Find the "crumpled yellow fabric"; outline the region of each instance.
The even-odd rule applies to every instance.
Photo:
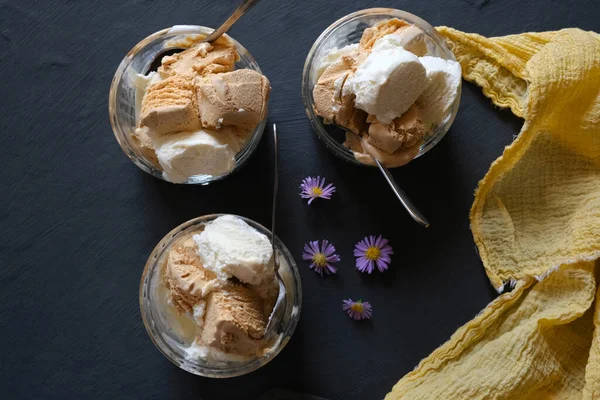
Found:
[[[596,261],[600,256],[600,34],[575,29],[487,38],[441,26],[438,31],[444,35],[463,69],[463,77],[482,87],[484,93],[499,107],[508,107],[525,121],[519,136],[492,165],[477,189],[471,212],[471,229],[487,274],[493,286],[500,291],[514,286],[513,290],[500,296],[396,384],[385,399],[600,399],[600,262]]]

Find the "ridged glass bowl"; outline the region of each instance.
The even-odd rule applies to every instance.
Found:
[[[319,36],[311,48],[306,59],[303,71],[302,84],[302,94],[305,110],[317,135],[333,153],[345,160],[356,164],[365,165],[357,161],[352,151],[344,146],[345,136],[345,131],[341,128],[331,124],[325,124],[322,118],[316,115],[314,107],[313,89],[318,79],[318,68],[323,57],[334,48],[340,48],[360,41],[364,30],[381,21],[393,18],[401,19],[420,28],[425,34],[425,39],[429,55],[443,58],[443,59],[456,61],[454,54],[447,46],[442,36],[428,23],[422,19],[408,12],[389,8],[371,8],[352,13],[334,22]],[[436,145],[446,134],[453,122],[459,108],[461,93],[461,86],[459,86],[457,96],[444,123],[438,126],[426,135],[421,145],[419,152],[415,158],[424,154]]]
[[[212,28],[201,26],[191,26],[185,25],[164,29],[147,37],[140,42],[127,54],[118,67],[112,81],[109,97],[109,115],[114,134],[118,142],[125,153],[139,168],[155,177],[164,180],[161,167],[141,148],[133,137],[139,117],[139,111],[143,95],[134,84],[137,74],[146,75],[154,61],[158,56],[174,49],[181,49],[186,40],[201,35],[205,36],[213,32]],[[192,176],[183,184],[207,184],[211,182],[223,179],[241,168],[256,149],[264,131],[267,117],[265,117],[256,128],[247,144],[235,157],[236,165],[234,169],[221,175],[198,175]],[[250,69],[262,73],[257,63],[249,52],[238,42],[231,37],[227,36],[234,44],[241,59],[235,64],[235,69]]]
[[[160,299],[160,289],[163,277],[162,272],[169,252],[174,243],[186,236],[201,232],[206,224],[224,214],[212,214],[190,220],[180,225],[167,234],[156,246],[149,257],[142,274],[139,294],[140,308],[143,321],[147,331],[154,344],[167,359],[180,368],[193,374],[215,378],[223,378],[239,376],[252,372],[271,361],[285,347],[295,330],[299,319],[302,301],[302,291],[300,277],[295,261],[286,247],[279,239],[275,238],[280,274],[286,286],[287,294],[286,298],[287,302],[285,312],[279,321],[275,321],[275,331],[278,335],[272,347],[263,355],[242,361],[211,363],[201,359],[188,359],[185,349],[188,346],[176,332],[177,328],[168,322],[172,319],[163,305],[164,301]],[[270,238],[271,232],[261,225],[247,218],[239,217],[255,229]]]

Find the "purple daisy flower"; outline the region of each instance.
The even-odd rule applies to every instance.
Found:
[[[304,248],[303,259],[311,262],[309,267],[322,276],[324,272],[328,275],[330,274],[334,274],[338,271],[331,263],[339,262],[342,259],[334,252],[336,251],[335,247],[326,240],[323,240],[321,244],[321,248],[319,248],[319,241],[312,241],[305,245]]]
[[[335,186],[331,183],[325,186],[325,179],[320,177],[312,178],[314,177],[306,177],[302,182],[300,186],[302,191],[300,194],[302,198],[309,199],[308,204],[310,204],[317,198],[330,199],[332,195],[336,190]]]
[[[372,305],[368,302],[363,302],[361,298],[355,302],[351,299],[343,300],[343,305],[342,309],[347,313],[350,318],[357,320],[370,319],[372,316]]]
[[[376,239],[374,235],[366,237],[355,245],[354,256],[357,257],[356,262],[356,268],[361,272],[371,274],[376,266],[379,271],[383,272],[388,269],[388,266],[391,261],[391,255],[393,251],[392,247],[388,244],[388,240],[383,238],[380,234]]]

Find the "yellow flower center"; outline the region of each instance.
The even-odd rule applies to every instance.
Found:
[[[315,253],[312,259],[315,264],[319,267],[325,267],[326,263],[326,256],[322,253]]]
[[[311,190],[313,195],[317,196],[321,196],[323,194],[323,190],[319,187],[313,187]]]
[[[365,257],[370,260],[375,261],[379,259],[381,254],[381,252],[379,248],[374,246],[370,246],[365,253]]]
[[[358,302],[356,303],[355,303],[351,306],[351,310],[360,313],[362,313],[364,309],[362,302]]]

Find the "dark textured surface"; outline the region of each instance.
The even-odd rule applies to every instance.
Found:
[[[175,186],[147,176],[127,159],[114,139],[108,120],[107,101],[111,77],[124,54],[146,35],[173,24],[218,25],[228,14],[237,1],[65,0],[0,0],[0,127],[3,138],[0,154],[0,181],[3,205],[0,209],[0,377],[3,398],[137,398],[252,399],[277,387],[334,399],[381,399],[392,385],[495,297],[477,256],[468,225],[468,214],[477,182],[518,131],[522,122],[508,112],[494,109],[476,86],[465,83],[460,111],[447,137],[431,152],[393,174],[432,223],[427,231],[410,220],[376,170],[353,166],[333,157],[316,138],[304,113],[299,89],[304,58],[319,33],[337,18],[358,9],[387,5],[417,14],[435,25],[445,25],[489,36],[572,27],[599,30],[597,1],[442,0],[428,1],[262,1],[231,32],[254,56],[273,85],[269,121],[278,123],[282,158],[279,235],[299,261],[304,242],[329,237],[343,258],[338,275],[323,280],[299,262],[305,295],[299,328],[285,350],[267,366],[247,376],[225,380],[204,379],[175,368],[154,347],[144,329],[138,309],[138,287],[142,268],[154,245],[173,227],[197,215],[219,212],[237,213],[268,225],[270,209],[271,140],[265,139],[252,159],[238,174],[208,187]],[[364,236],[377,233],[386,235],[395,249],[391,270],[382,275],[362,276],[352,266],[352,245]],[[306,175],[324,175],[338,186],[332,201],[318,201],[309,208],[298,196],[298,185]],[[340,311],[342,298],[367,298],[375,307],[371,322],[354,323]]]

